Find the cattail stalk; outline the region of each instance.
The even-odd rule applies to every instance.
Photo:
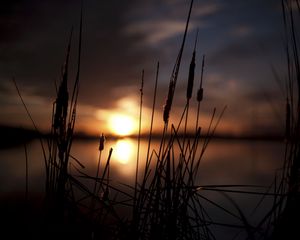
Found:
[[[113,148],[110,148],[109,153],[106,164],[103,171],[102,176],[100,180],[99,187],[98,185],[97,195],[98,195],[103,186],[102,187],[103,181],[104,179],[107,174],[107,173],[109,169],[111,157],[113,150]]]
[[[195,54],[196,54],[195,50],[194,50],[192,58],[189,69],[188,81],[187,90],[186,96],[187,100],[190,100],[192,96],[193,85],[194,81],[195,69]]]
[[[154,117],[156,101],[157,89],[158,82],[159,70],[159,61],[157,64],[156,74],[155,83],[154,91],[153,102],[152,110],[151,121],[149,133],[149,137],[147,153],[146,158],[147,162],[148,162],[150,150],[150,146],[152,138],[152,133]],[[146,165],[147,167],[147,164]]]
[[[24,143],[25,157],[25,200],[27,204],[28,201],[28,156],[26,143]]]
[[[187,128],[188,119],[189,107],[189,103],[192,96],[194,81],[195,71],[196,63],[195,65],[196,50],[198,35],[198,31],[197,31],[194,48],[192,58],[190,63],[188,79],[188,83],[187,87],[186,98],[187,102],[186,103],[186,116],[184,128],[183,148],[183,152],[185,147],[185,143]]]
[[[153,127],[155,111],[156,99],[157,94],[157,90],[159,71],[159,61],[157,64],[156,71],[155,84],[154,89],[152,111],[150,126],[148,144],[146,158],[145,168],[143,177],[141,185],[141,188],[137,197],[137,202],[136,207],[137,205],[136,215],[138,216],[144,203],[146,195],[144,194],[145,192],[145,187],[147,180],[149,172],[150,174],[149,168],[151,160],[150,157],[150,148],[152,139]],[[138,221],[138,219],[135,219],[135,221]]]
[[[196,63],[195,65],[196,49],[198,37],[198,30],[197,30],[195,42],[192,58],[190,63],[188,79],[187,91],[186,96],[187,100],[190,100],[192,96],[193,87],[194,81],[195,71]]]
[[[133,202],[133,210],[134,224],[138,223],[137,218],[138,207],[137,204],[137,190],[138,174],[140,149],[141,131],[142,112],[143,98],[144,79],[144,69],[142,72],[141,84],[140,93],[140,103],[139,122],[139,128],[138,137],[137,156],[136,166],[135,179],[134,197]],[[137,233],[136,231],[135,233]],[[136,226],[135,227],[136,229]]]
[[[171,77],[169,85],[168,97],[167,98],[166,103],[164,107],[163,119],[166,125],[168,124],[169,117],[173,100],[176,85],[179,71],[181,63],[182,56],[184,48],[186,37],[190,19],[192,9],[193,5],[193,0],[192,0],[190,6],[187,20],[185,30],[181,47],[174,66]]]
[[[59,131],[60,136],[61,135],[65,135],[66,122],[68,107],[69,94],[68,91],[68,72],[70,53],[73,30],[72,28],[71,31],[67,49],[66,58],[62,71],[62,79],[58,90],[57,97],[55,102],[54,121],[54,131]]]
[[[93,192],[94,196],[96,193],[97,183],[99,175],[100,165],[102,152],[104,149],[105,137],[103,133],[102,134],[100,137],[99,144],[99,156],[98,160],[97,169],[96,175],[94,188]]]
[[[70,36],[70,37],[67,49],[66,59],[64,65],[62,73],[62,79],[58,90],[57,97],[55,102],[54,119],[53,126],[54,140],[57,146],[57,151],[55,146],[53,149],[52,157],[54,157],[54,164],[56,161],[56,150],[58,154],[58,168],[54,165],[51,166],[51,176],[53,176],[55,180],[54,181],[56,184],[54,192],[57,186],[57,195],[58,213],[62,220],[63,210],[63,205],[65,189],[65,184],[67,180],[68,154],[67,150],[68,146],[67,131],[66,129],[67,125],[67,119],[69,99],[68,84],[68,71],[70,54],[72,34],[72,30]]]
[[[173,96],[175,87],[175,83],[172,79],[169,84],[168,94],[166,102],[164,106],[163,117],[164,123],[167,124],[169,120],[169,117],[172,103],[173,99]]]
[[[286,119],[285,138],[288,139],[290,138],[291,118],[291,113],[290,104],[288,99],[287,97],[286,104]]]
[[[170,79],[168,93],[165,105],[164,104],[163,115],[164,127],[158,154],[158,159],[160,159],[161,152],[164,150],[165,140],[165,136],[168,128],[168,124],[172,105],[174,95],[178,76],[179,71],[181,63],[182,56],[185,44],[190,18],[194,0],[191,0],[191,2],[187,19],[185,29],[181,46],[175,64],[173,68],[172,74]]]
[[[199,88],[197,92],[197,99],[198,105],[197,110],[196,127],[196,131],[198,131],[198,126],[200,110],[200,106],[203,99],[203,86],[202,88],[203,82],[203,77],[205,62],[205,56],[204,54],[202,60],[201,75],[200,80],[200,84]]]

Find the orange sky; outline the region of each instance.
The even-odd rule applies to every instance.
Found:
[[[195,1],[178,79],[171,115],[171,122],[177,122],[184,108],[189,65],[192,56],[197,28],[199,30],[198,43],[196,49],[196,65],[194,89],[190,111],[190,124],[194,130],[196,110],[195,97],[200,77],[202,55],[206,56],[204,76],[204,99],[201,106],[200,125],[207,129],[214,107],[218,115],[226,105],[226,111],[218,128],[219,132],[235,135],[242,134],[282,134],[284,127],[285,96],[283,88],[285,59],[282,37],[283,32],[281,11],[279,1],[275,0],[268,1],[204,0]],[[84,10],[84,18],[81,77],[76,130],[94,134],[118,132],[124,134],[137,133],[139,113],[139,95],[141,71],[145,69],[145,78],[142,127],[144,132],[149,130],[153,92],[157,61],[160,61],[160,68],[154,126],[154,130],[159,132],[163,125],[162,112],[167,94],[169,81],[182,39],[188,8],[186,1],[177,0],[160,2],[148,0],[143,1],[129,0],[120,2],[108,1],[101,3],[97,1],[87,1]],[[6,1],[0,13],[0,30],[3,37],[0,41],[0,124],[27,127],[32,127],[11,80],[15,76],[23,97],[38,126],[44,131],[49,130],[53,103],[55,100],[55,85],[60,81],[61,67],[65,58],[65,51],[71,26],[75,26],[71,52],[69,88],[73,85],[76,72],[76,65],[80,1],[37,1]],[[277,74],[279,81],[275,80]]]

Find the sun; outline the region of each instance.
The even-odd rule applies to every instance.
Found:
[[[123,114],[112,114],[112,115],[109,120],[109,127],[112,132],[117,135],[122,136],[127,136],[132,134],[136,131],[137,125],[136,120],[133,118],[127,115]]]

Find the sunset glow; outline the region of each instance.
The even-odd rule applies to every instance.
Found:
[[[110,118],[109,122],[108,122],[110,130],[111,130],[113,134],[121,136],[127,136],[132,134],[136,131],[137,127],[137,124],[135,119],[130,116],[123,114],[113,114]]]
[[[299,239],[300,203],[300,106],[300,0],[238,1],[205,0],[127,1],[89,1],[14,0],[1,2],[0,15],[0,109],[0,185],[1,233],[15,239],[48,236],[64,239],[155,239],[267,239]]]

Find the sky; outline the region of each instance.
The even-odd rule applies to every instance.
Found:
[[[206,127],[212,115],[213,109],[217,108],[217,116],[225,106],[228,106],[218,128],[219,132],[233,135],[246,134],[281,134],[284,128],[285,106],[284,82],[286,64],[283,43],[283,30],[281,6],[281,0],[253,0],[249,1],[229,0],[195,0],[179,75],[171,115],[172,121],[177,122],[184,106],[189,64],[192,56],[197,29],[199,31],[196,49],[196,67],[193,97],[195,97],[200,78],[202,55],[206,56],[203,87],[204,91],[204,99],[201,107],[200,124]],[[149,126],[157,61],[160,65],[155,116],[155,130],[163,126],[162,111],[166,97],[170,77],[181,44],[190,1],[186,0],[112,0],[108,1],[84,0],[81,68],[79,102],[76,130],[93,134],[108,133],[114,130],[112,124],[129,125],[133,123],[136,132],[139,111],[141,74],[144,69],[143,128],[146,132]],[[27,127],[32,125],[24,109],[12,81],[12,77],[16,80],[23,98],[38,127],[45,132],[50,128],[51,113],[56,92],[55,83],[59,82],[69,36],[72,26],[74,30],[72,44],[69,86],[72,87],[75,78],[80,14],[80,0],[5,0],[1,2],[0,15],[0,124]],[[190,115],[193,122],[196,112],[196,105],[191,103]]]

